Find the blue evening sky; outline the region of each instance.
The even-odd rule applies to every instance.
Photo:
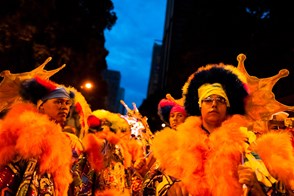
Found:
[[[121,72],[121,82],[120,86],[125,89],[125,95],[124,102],[132,109],[132,104],[133,102],[139,107],[144,99],[146,98],[151,64],[152,52],[153,44],[157,41],[162,40],[163,34],[166,5],[166,0],[113,0],[114,10],[118,18],[115,24],[110,31],[105,30],[105,37],[106,41],[105,46],[109,53],[110,54],[106,58],[109,70],[116,70]]]

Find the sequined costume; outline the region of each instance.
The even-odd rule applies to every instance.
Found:
[[[143,156],[143,149],[139,142],[132,138],[130,132],[130,127],[126,120],[119,115],[105,110],[96,110],[90,117],[91,120],[88,120],[89,126],[93,132],[88,134],[83,138],[83,142],[91,168],[95,170],[96,179],[94,183],[98,186],[95,186],[95,194],[100,195],[127,195],[125,196],[133,195],[132,178],[134,173],[136,172],[133,167],[133,164],[136,159]]]
[[[149,170],[144,177],[143,188],[143,195],[154,196],[162,196],[166,195],[168,190],[177,180],[177,179],[164,173],[165,172],[161,170],[160,165],[159,163],[155,162]]]

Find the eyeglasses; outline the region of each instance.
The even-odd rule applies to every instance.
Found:
[[[214,101],[219,105],[227,104],[226,103],[226,99],[222,97],[219,96],[215,97],[210,97],[210,96],[205,98],[201,101],[208,105],[212,105],[213,101]]]
[[[64,105],[63,104],[67,106],[71,106],[73,102],[72,101],[72,100],[57,99],[56,98],[53,102],[53,104],[60,106]]]

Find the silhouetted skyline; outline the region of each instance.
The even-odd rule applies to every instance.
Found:
[[[140,0],[127,0],[123,1],[119,0],[113,0],[114,10],[118,18],[115,24],[110,31],[105,30],[105,48],[110,52],[106,59],[108,65],[108,69],[113,70],[117,70],[121,72],[121,87],[125,89],[125,96],[124,100],[127,105],[131,106],[133,101],[139,107],[146,97],[150,71],[153,44],[159,40],[161,40],[163,35],[164,24],[166,5],[166,0],[150,0],[146,1]]]

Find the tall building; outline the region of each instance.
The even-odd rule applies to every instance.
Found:
[[[104,109],[111,111],[111,112],[122,113],[124,112],[124,109],[120,101],[124,99],[124,88],[122,88],[120,87],[121,75],[119,71],[111,70],[104,70],[102,73],[103,79],[106,81],[107,85],[107,92],[108,90],[107,96],[105,102],[106,108]]]
[[[162,66],[160,66],[161,48],[161,44],[157,42],[155,42],[153,46],[152,55],[151,65],[149,81],[147,93],[147,96],[149,96],[153,94],[158,90],[160,85],[161,85],[162,72]]]
[[[259,5],[259,12],[254,12],[252,5],[233,0],[221,1],[214,0],[210,1],[180,0],[167,0],[167,4],[164,28],[164,34],[162,43],[161,64],[163,71],[161,86],[162,90],[172,94],[176,98],[181,97],[181,89],[188,77],[201,66],[214,63],[221,63],[237,65],[236,57],[243,52],[247,57],[245,64],[247,71],[251,75],[263,78],[269,77],[274,75],[284,68],[290,70],[290,75],[278,81],[273,90],[277,99],[282,99],[293,104],[294,100],[290,101],[291,95],[294,95],[293,88],[287,88],[288,83],[294,85],[294,40],[290,37],[294,34],[294,30],[290,29],[288,24],[294,23],[294,16],[284,12],[284,7],[278,2],[271,4]],[[273,29],[285,29],[278,33]]]
[[[247,57],[245,64],[246,69],[251,76],[256,76],[260,78],[266,78],[278,74],[281,69],[288,69],[290,73],[288,77],[282,78],[277,82],[273,89],[276,99],[282,103],[288,105],[294,105],[293,93],[294,77],[294,40],[293,38],[294,30],[289,28],[289,24],[294,24],[294,15],[289,11],[285,12],[284,7],[280,2],[276,1],[273,4],[263,5],[254,11],[256,4],[252,5],[245,2],[232,0],[221,1],[215,0],[210,1],[202,0],[167,0],[166,14],[165,19],[163,40],[161,45],[160,58],[154,56],[158,46],[154,45],[152,60],[152,65],[148,90],[148,96],[141,106],[140,111],[148,117],[150,126],[153,131],[158,129],[158,117],[156,108],[159,100],[169,93],[176,99],[182,98],[182,88],[190,75],[200,67],[207,64],[216,64],[221,63],[237,65],[237,57],[240,53],[244,53]],[[160,59],[159,65],[156,59]],[[287,9],[291,9],[289,4]]]
[[[117,101],[124,100],[125,94],[125,89],[121,87],[120,86],[118,96],[116,97],[118,97]],[[119,104],[117,107],[117,112],[122,114],[126,114],[126,110],[122,104]]]

